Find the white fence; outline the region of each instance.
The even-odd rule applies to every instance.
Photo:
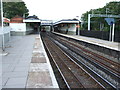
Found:
[[[0,28],[0,35],[4,33],[4,34],[9,33],[10,33],[10,32],[12,28],[10,26],[7,26],[3,27],[3,31],[1,26]]]
[[[4,43],[8,42],[10,39],[10,34],[11,28],[9,26],[3,27],[3,31],[1,26],[0,28],[0,47],[2,47],[2,41],[4,40]],[[3,37],[4,34],[4,38]]]
[[[10,23],[10,27],[13,29],[11,31],[24,32],[26,31],[26,23]]]
[[[25,23],[10,23],[10,27],[12,28],[11,31],[11,35],[15,36],[14,35],[16,36],[19,35],[17,36],[22,35],[26,35],[33,31],[34,30],[29,24]]]

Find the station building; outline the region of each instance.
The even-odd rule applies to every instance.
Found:
[[[63,33],[65,34],[76,35],[78,31],[78,26],[80,22],[78,20],[74,19],[64,19],[53,23],[53,21],[51,20],[42,20],[38,18],[35,16],[29,16],[26,18],[21,17],[17,15],[16,16],[10,19],[4,18],[4,26],[3,31],[4,31],[3,33],[1,29],[0,32],[0,39],[1,43],[0,47],[2,46],[2,42],[3,34],[4,32],[4,41],[5,39],[4,43],[5,42],[9,41],[11,35],[12,36],[16,36],[27,35],[33,33],[38,33],[38,32],[43,30],[44,28],[46,32],[47,31],[50,31]]]
[[[26,31],[27,33],[25,34],[36,33],[40,31],[40,27],[41,21],[38,17],[37,19],[37,16],[32,15],[34,16],[29,16],[22,21],[25,23],[26,23]]]
[[[76,35],[78,32],[78,28],[80,27],[78,27],[80,23],[79,20],[75,19],[64,19],[53,23],[53,21],[51,20],[41,20],[35,16],[29,16],[26,18],[25,19],[19,16],[16,16],[10,20],[10,27],[12,28],[11,33],[11,35],[26,35],[32,33],[36,33],[40,31],[43,31],[43,29],[46,31],[51,31],[58,32],[66,34]]]
[[[48,31],[52,31],[53,21],[51,20],[41,20],[40,28],[41,26],[40,31],[45,31],[43,30]]]
[[[37,25],[35,25],[33,24],[32,26],[31,22],[36,22],[36,20],[32,19],[30,18],[32,17],[25,19],[19,16],[16,16],[10,20],[10,27],[12,28],[11,33],[11,35],[26,35],[32,33],[33,33],[33,32],[35,28],[33,27]],[[38,19],[37,21],[39,21]]]

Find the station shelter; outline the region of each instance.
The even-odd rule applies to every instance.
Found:
[[[40,25],[40,20],[31,16],[30,16],[26,18],[21,17],[17,15],[18,16],[13,17],[10,21],[10,27],[12,28],[11,33],[11,35],[19,36],[20,35],[27,35],[31,33],[37,33],[39,28],[38,28]]]
[[[59,32],[60,33],[72,35],[76,35],[78,31],[79,26],[78,28],[80,22],[78,21],[80,20],[74,19],[65,19],[58,21],[54,23],[54,32]]]
[[[53,21],[51,20],[41,20],[41,26],[40,24],[41,28],[40,31],[44,31],[42,32],[47,31],[52,31],[52,29]]]
[[[37,16],[29,16],[22,21],[25,23],[26,23],[26,27],[27,31],[32,31],[32,33],[38,33],[40,30],[41,21],[38,17],[37,19]]]

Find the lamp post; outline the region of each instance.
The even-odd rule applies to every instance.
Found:
[[[106,16],[109,12],[109,8],[106,8]]]
[[[3,23],[3,7],[2,0],[1,1],[1,23],[2,35],[2,48],[3,52],[5,48],[4,41],[4,36]]]

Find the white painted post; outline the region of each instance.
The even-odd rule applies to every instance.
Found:
[[[3,34],[2,37],[2,48],[3,52],[5,48],[4,41],[4,35],[3,24],[4,20],[3,22],[3,9],[2,0],[1,1],[1,22],[2,34]]]
[[[115,23],[113,23],[112,34],[112,42],[114,42],[114,33]]]
[[[54,25],[52,23],[52,32],[54,32]]]
[[[11,27],[9,32],[9,41],[11,36],[10,34],[10,31],[11,31]],[[10,27],[10,26],[9,26]]]
[[[91,14],[88,14],[88,31],[90,31],[90,20]]]
[[[78,24],[78,37],[80,34],[79,25],[79,21]]]
[[[112,28],[110,24],[110,30],[109,37],[109,41],[111,41],[111,28]]]
[[[79,23],[79,16],[76,16],[78,20],[78,26],[77,24],[78,33],[78,37],[80,34]]]
[[[51,29],[51,32],[54,32],[53,21],[51,21],[51,27],[50,25]]]

